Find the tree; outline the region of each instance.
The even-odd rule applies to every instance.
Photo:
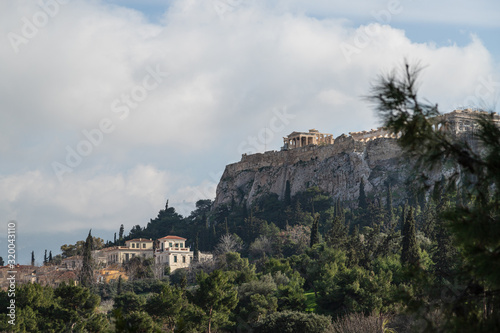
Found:
[[[50,252],[49,250],[48,262],[51,263],[52,263],[53,259],[51,250]]]
[[[117,244],[117,236],[115,231],[114,236],[113,244],[116,246]]]
[[[34,251],[32,251],[31,254],[31,266],[35,266],[35,258]]]
[[[119,230],[119,245],[122,245],[123,243],[124,230],[124,226],[125,225],[121,224]]]
[[[0,257],[0,266],[4,266],[5,262],[4,264],[4,260],[3,257]]]
[[[193,258],[193,262],[199,262],[199,243],[198,232],[196,235],[194,247]]]
[[[47,265],[48,261],[47,252],[46,248],[45,251],[43,263],[45,265]]]
[[[80,274],[80,282],[82,286],[91,288],[94,284],[94,262],[92,254],[93,248],[93,238],[91,234],[91,230],[89,230],[89,233],[84,245],[82,263],[82,268]]]
[[[237,236],[232,234],[226,234],[221,237],[221,238],[215,249],[215,253],[220,254],[222,254],[230,252],[236,252],[242,249],[242,243],[241,239]]]
[[[139,312],[144,310],[144,305],[146,304],[146,300],[141,296],[129,291],[116,296],[114,299],[114,303],[113,307],[116,309],[120,309],[125,316],[133,312]]]
[[[417,96],[417,79],[421,68],[405,64],[402,72],[395,71],[386,76],[382,76],[377,84],[373,86],[372,92],[369,98],[376,103],[377,111],[388,131],[399,137],[398,142],[407,156],[415,162],[415,171],[425,178],[425,173],[441,167],[446,163],[454,164],[456,172],[441,182],[443,187],[449,190],[457,185],[461,198],[465,197],[467,201],[448,208],[442,215],[460,253],[462,258],[461,274],[465,275],[463,280],[467,285],[453,301],[442,311],[448,311],[447,316],[451,322],[451,331],[496,331],[500,329],[498,319],[500,315],[498,296],[500,289],[500,247],[498,242],[500,233],[500,129],[498,125],[498,116],[493,113],[479,113],[471,115],[472,132],[458,133],[447,122],[447,118],[440,113],[437,105],[422,102]],[[440,186],[439,182],[434,182],[433,186]]]
[[[124,266],[128,275],[130,280],[137,280],[154,277],[153,267],[154,265],[153,258],[142,258],[138,256],[135,256],[127,262]]]
[[[120,275],[118,280],[117,289],[117,295],[121,295],[123,290],[122,291],[123,285],[122,287],[123,283],[123,280],[121,275]]]
[[[359,188],[358,207],[363,210],[365,210],[368,208],[368,204],[365,192],[364,180],[362,178],[360,184]]]
[[[192,301],[202,309],[204,313],[206,327],[208,333],[211,333],[212,326],[217,327],[223,326],[224,324],[228,323],[229,316],[238,303],[237,291],[229,278],[229,273],[218,270],[215,270],[209,275],[203,272],[203,271],[198,274],[197,279],[199,286],[194,295]]]
[[[271,255],[272,255],[273,251],[273,246],[272,242],[268,237],[261,235],[251,244],[249,250],[251,254],[257,257],[260,257],[265,258],[266,254]]]
[[[344,220],[343,215],[339,215],[333,219],[332,226],[325,236],[327,244],[332,247],[340,249],[344,249],[344,247],[347,241],[347,229]]]
[[[175,329],[176,323],[187,302],[182,289],[168,285],[165,285],[159,294],[153,294],[147,301],[145,308],[146,312],[154,319],[162,322],[167,330],[173,332]]]
[[[393,204],[392,199],[392,193],[390,184],[388,182],[387,186],[386,205],[386,226],[388,229],[392,229],[394,220]]]
[[[315,216],[311,230],[310,245],[310,247],[312,247],[316,244],[319,243],[320,238],[319,229],[319,214],[316,214]]]
[[[307,313],[296,311],[284,311],[274,313],[264,318],[255,328],[255,333],[274,333],[278,332],[283,333],[308,332],[309,333],[322,333],[333,332],[332,327],[331,318],[327,316],[311,313]]]
[[[415,222],[413,208],[411,206],[403,228],[403,239],[401,259],[402,264],[405,265],[418,266],[420,257],[419,254],[419,249],[416,238]]]
[[[284,198],[284,203],[285,207],[289,207],[291,204],[291,192],[290,181],[288,180],[287,179],[286,184]]]

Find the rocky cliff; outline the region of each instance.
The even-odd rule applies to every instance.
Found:
[[[338,198],[345,202],[354,201],[358,199],[360,180],[364,180],[366,194],[377,192],[385,193],[387,180],[396,185],[404,182],[408,175],[408,169],[395,139],[391,138],[379,138],[366,142],[357,141],[353,137],[344,135],[337,138],[332,145],[317,146],[313,145],[286,151],[272,151],[261,154],[243,155],[240,162],[227,165],[217,188],[215,206],[232,202],[250,205],[263,195],[274,193],[283,200],[287,181],[290,181],[291,191],[292,196],[312,186],[316,186],[328,193],[334,198]]]
[[[335,199],[340,199],[346,204],[356,205],[361,180],[364,180],[367,196],[385,193],[388,181],[394,190],[396,203],[404,198],[398,197],[398,193],[409,179],[411,170],[410,162],[404,158],[395,138],[390,136],[383,128],[370,131],[356,132],[349,136],[343,135],[335,139],[332,145],[313,145],[282,151],[271,151],[260,154],[243,155],[240,162],[227,165],[216,191],[215,207],[232,202],[249,206],[262,196],[273,193],[277,194],[280,199],[284,198],[286,183],[290,182],[292,196],[312,186],[317,186]],[[488,113],[468,109],[457,110],[436,118],[436,126],[469,141],[476,127],[475,117]],[[434,181],[455,172],[455,167],[445,165],[443,169],[427,175]],[[494,119],[500,126],[500,117],[495,114]]]

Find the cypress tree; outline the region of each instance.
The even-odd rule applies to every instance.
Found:
[[[119,230],[119,245],[122,245],[124,232],[124,227],[122,223]]]
[[[361,242],[359,235],[359,225],[356,225],[352,234],[350,237],[349,246],[349,250],[348,254],[349,260],[349,265],[352,266],[356,265],[365,258],[364,257],[363,245]]]
[[[316,244],[319,243],[319,214],[316,214],[315,216],[311,230],[310,245],[310,247],[312,247]]]
[[[43,263],[45,266],[48,262],[47,254],[47,250],[45,250]]]
[[[212,221],[211,239],[212,243],[211,245],[212,249],[217,243],[217,235],[215,227],[215,223],[213,222]]]
[[[35,258],[34,251],[32,251],[31,254],[31,266],[35,266]]]
[[[82,267],[80,275],[80,282],[82,286],[89,288],[93,286],[94,279],[93,274],[93,260],[92,256],[93,244],[93,238],[91,234],[91,230],[90,230],[87,238],[84,245],[83,252],[83,258]]]
[[[117,236],[115,231],[114,235],[114,239],[113,244],[116,245],[117,245],[116,241],[117,243]]]
[[[290,181],[288,180],[287,179],[286,184],[284,197],[284,201],[285,207],[289,207],[291,204],[291,192]]]
[[[122,285],[123,281],[122,280],[122,276],[120,275],[118,280],[117,291],[117,295],[120,295],[122,292]]]
[[[50,250],[49,253],[48,261],[50,264],[53,260],[52,256],[52,252]]]
[[[199,254],[198,233],[196,235],[194,247],[193,260],[193,262],[199,262]]]
[[[392,193],[390,184],[388,184],[387,187],[386,206],[386,226],[391,229],[392,229],[393,225],[394,217],[392,202]]]
[[[415,221],[414,216],[413,207],[410,207],[407,218],[403,227],[403,239],[401,259],[402,264],[405,265],[418,266],[420,257],[419,256],[419,251],[417,242],[416,238]]]
[[[327,244],[332,247],[336,248],[343,249],[345,244],[347,241],[347,230],[344,219],[340,215],[334,218],[331,228],[325,236]]]
[[[365,180],[361,179],[359,190],[358,206],[359,208],[364,210],[367,209],[368,205],[364,187],[364,181]]]

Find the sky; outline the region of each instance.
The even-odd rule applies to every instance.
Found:
[[[280,149],[287,134],[314,128],[335,135],[374,128],[380,125],[373,107],[364,98],[377,78],[401,66],[405,60],[423,67],[419,90],[421,97],[439,105],[444,113],[463,107],[476,107],[498,112],[500,92],[500,3],[496,1],[361,0],[348,2],[336,0],[174,0],[167,1],[56,0],[29,1],[0,1],[0,217],[0,256],[7,259],[7,224],[16,220],[17,261],[27,263],[33,250],[38,264],[42,262],[45,248],[58,255],[61,245],[84,239],[91,228],[93,235],[110,241],[123,223],[127,234],[134,225],[144,226],[164,208],[166,201],[184,216],[189,215],[197,200],[215,197],[215,189],[226,165],[240,160],[241,154]]]

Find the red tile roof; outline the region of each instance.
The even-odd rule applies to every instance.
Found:
[[[146,239],[141,238],[137,239],[128,240],[125,242],[152,242],[154,241],[150,239]]]
[[[173,239],[182,240],[186,240],[188,239],[177,236],[170,235],[166,236],[159,239]]]

